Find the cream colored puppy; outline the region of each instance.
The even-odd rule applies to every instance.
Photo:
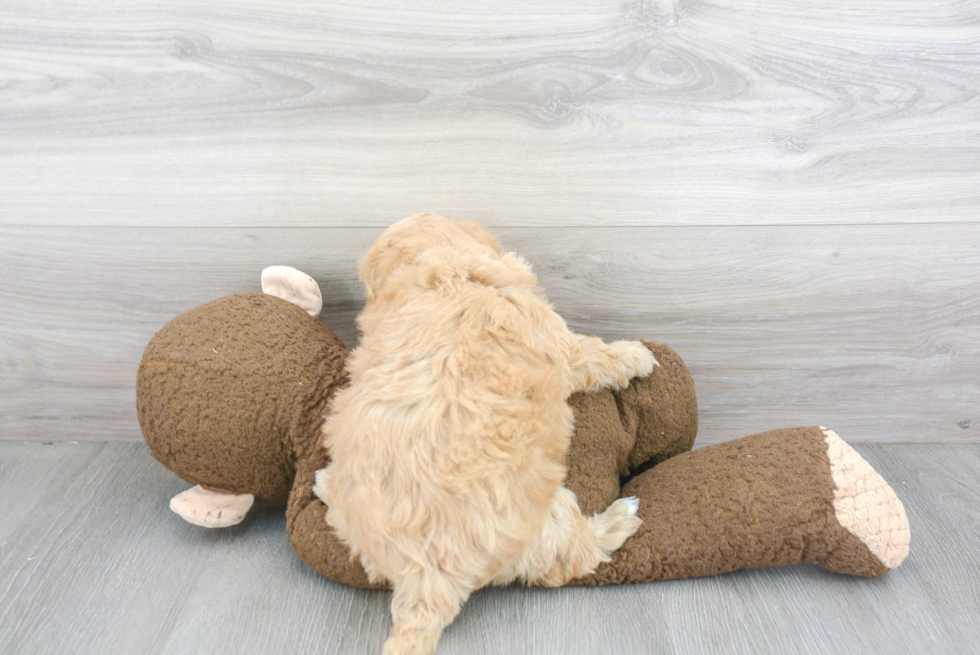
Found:
[[[373,578],[392,581],[394,630],[384,647],[385,654],[429,654],[470,593],[484,585],[522,579],[532,584],[555,586],[591,572],[640,527],[635,499],[618,499],[604,513],[585,519],[573,493],[563,488],[565,460],[573,430],[573,412],[565,401],[574,391],[625,386],[634,376],[647,376],[657,364],[651,352],[639,342],[611,343],[571,333],[548,302],[528,264],[512,253],[501,253],[493,237],[478,224],[424,214],[399,221],[383,233],[358,264],[368,301],[357,322],[363,337],[348,361],[351,384],[336,396],[323,438],[332,458],[331,466],[318,472],[315,492],[329,507],[327,520]]]

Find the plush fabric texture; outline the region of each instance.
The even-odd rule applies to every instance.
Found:
[[[667,346],[648,344],[661,365],[649,378],[634,380],[625,390],[573,395],[576,426],[569,453],[566,486],[576,493],[584,515],[600,512],[619,496],[636,495],[643,524],[606,565],[572,584],[603,585],[708,575],[750,567],[811,562],[842,573],[871,577],[898,565],[908,552],[909,531],[904,509],[893,490],[852,448],[817,427],[777,430],[688,452],[697,432],[697,406],[692,379],[681,359]],[[372,584],[325,521],[326,507],[312,492],[316,472],[330,463],[326,451],[320,446],[320,430],[331,396],[347,382],[343,366],[347,348],[323,323],[287,301],[259,293],[230,296],[202,305],[170,321],[147,345],[137,378],[137,408],[143,433],[154,457],[185,480],[220,493],[254,494],[259,501],[288,501],[287,526],[294,549],[310,566],[338,582],[362,588],[384,588],[385,584]]]
[[[147,345],[137,374],[137,411],[145,439],[154,457],[184,480],[213,491],[236,494],[252,493],[260,501],[286,501],[292,486],[297,460],[306,455],[317,438],[327,404],[334,391],[346,383],[343,362],[347,349],[327,326],[295,305],[267,294],[252,293],[225,297],[200,306],[173,319],[160,330]]]
[[[576,583],[590,586],[713,575],[745,568],[811,562],[840,573],[861,576],[879,575],[888,569],[858,537],[840,525],[835,515],[834,489],[827,443],[819,426],[776,430],[699,449],[673,458],[640,475],[625,485],[621,493],[641,498],[638,516],[645,522],[607,564],[601,565],[594,575],[579,579]]]
[[[623,487],[622,494],[639,497],[643,527],[614,554],[612,562],[601,565],[595,574],[575,580],[571,584],[597,586],[712,575],[746,568],[810,562],[840,573],[859,576],[876,576],[889,569],[858,536],[842,526],[835,515],[835,488],[825,435],[818,426],[771,431],[681,454],[637,476]],[[327,462],[325,454],[298,477],[290,507],[290,535],[299,555],[318,571],[339,582],[361,588],[384,589],[386,584],[369,584],[362,569],[324,523],[325,507],[315,498],[303,505],[299,490],[312,488],[314,471]],[[905,553],[908,545],[908,523],[904,523]]]
[[[575,430],[566,463],[568,470],[565,486],[576,494],[583,514],[587,516],[600,512],[620,496],[620,478],[636,473],[677,454],[691,450],[697,433],[697,402],[693,380],[683,361],[674,350],[665,345],[644,342],[654,354],[660,366],[647,378],[634,379],[628,387],[616,392],[604,390],[598,392],[574,394],[568,401],[575,413]]]
[[[665,345],[648,343],[661,366],[649,378],[635,380],[626,388],[616,394],[617,404],[621,413],[621,419],[627,431],[636,435],[636,442],[629,455],[628,468],[633,475],[692,448],[698,430],[698,409],[694,381],[683,361],[673,349]]]
[[[904,507],[891,487],[860,455],[831,430],[821,427],[827,444],[832,476],[835,485],[833,502],[836,516],[840,524],[850,532],[861,538],[878,560],[890,569],[898,566],[909,553],[910,528]]]
[[[350,551],[339,539],[326,521],[327,506],[313,494],[316,471],[329,465],[329,458],[325,449],[316,447],[309,457],[299,462],[295,482],[287,508],[287,528],[292,546],[301,559],[315,570],[335,581],[355,587],[370,589],[390,589],[387,583],[371,583],[359,562],[351,559]]]
[[[692,447],[697,430],[697,405],[692,378],[681,358],[667,345],[647,343],[660,364],[648,378],[634,380],[624,390],[574,394],[569,401],[575,413],[575,430],[566,462],[569,471],[564,485],[575,493],[585,516],[600,512],[620,496],[620,478],[630,473],[629,461],[637,448],[642,448],[651,461],[660,461]],[[319,448],[307,459],[300,462],[287,513],[287,527],[294,550],[313,568],[336,581],[356,587],[378,589],[388,588],[387,583],[371,584],[357,560],[351,561],[349,550],[335,535],[325,520],[327,506],[313,494],[315,472],[330,463],[325,449]]]

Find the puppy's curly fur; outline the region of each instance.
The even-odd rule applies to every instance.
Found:
[[[604,513],[585,519],[573,494],[562,487],[574,417],[565,400],[575,391],[627,385],[631,377],[648,375],[657,364],[651,352],[639,342],[605,342],[571,333],[544,296],[528,264],[512,253],[502,253],[493,236],[478,224],[425,214],[402,220],[388,229],[360,260],[360,274],[367,290],[367,304],[358,320],[363,339],[349,359],[350,386],[337,395],[324,429],[324,441],[333,461],[317,475],[316,492],[330,508],[326,518],[372,578],[392,581],[394,630],[384,647],[385,654],[432,653],[442,632],[474,590],[491,583],[503,584],[519,578],[533,584],[556,585],[592,572],[639,527],[634,498],[617,500]]]

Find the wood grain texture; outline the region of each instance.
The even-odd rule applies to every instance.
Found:
[[[122,3],[12,0],[0,8],[0,225],[382,226],[401,216],[425,210],[461,214],[506,226],[613,225],[721,225],[975,222],[980,214],[980,48],[976,47],[980,18],[977,0],[936,3],[901,0],[882,7],[835,1],[749,0],[548,0],[536,3],[338,2],[227,0]]]
[[[699,392],[702,444],[781,427],[826,423],[850,441],[978,441],[980,423],[980,224],[957,225],[784,227],[563,229],[500,229],[502,245],[524,255],[535,266],[540,282],[573,330],[607,338],[646,338],[671,344],[689,364]],[[356,259],[381,232],[377,229],[290,229],[0,228],[0,297],[0,439],[140,439],[134,408],[135,373],[143,348],[154,332],[179,313],[225,294],[258,290],[258,272],[267,265],[285,263],[310,273],[319,281],[326,301],[321,316],[349,345],[355,343],[354,319],[364,300],[356,275]]]
[[[150,655],[188,654],[377,653],[390,627],[389,594],[348,589],[317,575],[300,561],[288,544],[282,506],[258,506],[241,526],[212,532],[184,523],[167,509],[167,499],[187,486],[154,461],[143,444],[95,443],[42,445],[0,442],[0,497],[5,498],[0,518],[0,652],[13,654],[110,653]],[[532,589],[513,587],[478,591],[444,635],[440,652],[465,654],[500,653],[547,655],[673,653],[878,653],[890,655],[973,652],[980,637],[976,616],[980,615],[980,567],[975,556],[980,530],[980,494],[974,482],[980,475],[980,445],[864,445],[857,448],[890,482],[907,507],[912,530],[911,554],[899,569],[875,579],[848,578],[809,565],[751,570],[715,577],[606,588]]]

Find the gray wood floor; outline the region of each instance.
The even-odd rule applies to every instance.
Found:
[[[608,338],[645,337],[670,343],[689,361],[699,387],[704,443],[801,423],[826,423],[854,442],[978,442],[980,430],[980,0],[889,2],[887,8],[841,0],[635,0],[379,1],[135,0],[124,3],[10,0],[0,4],[0,439],[139,440],[132,391],[142,346],[170,317],[221,295],[255,289],[261,267],[292,264],[317,277],[328,299],[322,318],[353,344],[353,318],[362,303],[353,261],[385,225],[414,212],[433,211],[483,220],[537,267],[543,285],[575,329]]]
[[[308,569],[289,548],[281,506],[259,507],[240,527],[211,532],[182,522],[168,510],[167,499],[187,486],[152,459],[143,443],[26,443],[6,442],[0,446],[0,652],[7,654],[182,654],[377,653],[390,626],[388,593],[357,591],[337,585]],[[980,641],[980,509],[980,445],[908,445],[858,445],[858,450],[889,480],[907,507],[913,532],[911,555],[900,568],[876,579],[847,578],[807,565],[746,571],[715,577],[601,589],[490,589],[477,593],[443,637],[442,653],[614,654],[663,653],[971,653]]]

